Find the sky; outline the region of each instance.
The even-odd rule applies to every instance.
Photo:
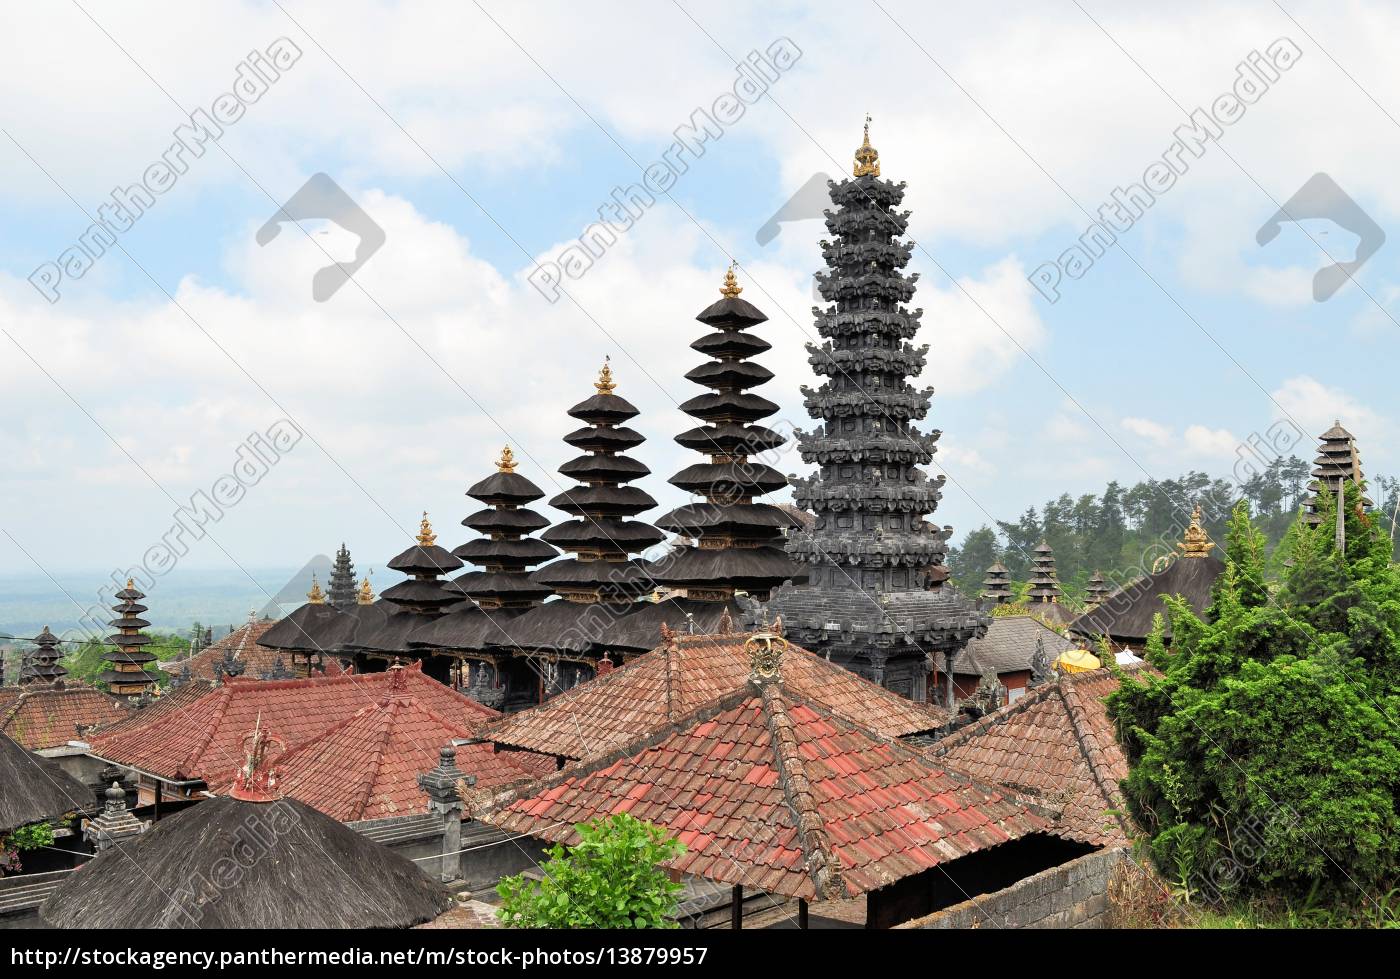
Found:
[[[1325,302],[1313,296],[1317,270],[1368,249],[1400,216],[1400,65],[1392,56],[1400,9],[1390,4],[1228,3],[703,3],[310,2],[186,4],[83,1],[8,5],[0,49],[13,90],[0,104],[0,460],[0,580],[106,579],[144,561],[196,493],[222,502],[162,575],[295,567],[346,542],[363,570],[408,546],[425,509],[449,548],[470,537],[457,523],[477,506],[463,495],[509,443],[527,475],[551,495],[565,487],[567,407],[587,396],[606,356],[648,442],[634,452],[654,473],[640,483],[666,510],[683,499],[665,480],[692,460],[671,439],[692,424],[677,407],[699,390],[682,376],[701,359],[688,348],[732,258],[748,298],[765,312],[776,428],[810,428],[799,386],[816,384],[803,346],[816,338],[811,281],[825,229],[809,205],[770,240],[759,231],[815,174],[847,175],[867,112],[886,178],[905,180],[928,365],[917,384],[935,389],[928,425],[944,432],[932,471],[948,476],[936,521],[963,533],[1054,497],[1198,469],[1229,477],[1251,435],[1297,426],[1302,456],[1336,417],[1356,435],[1368,472],[1396,473],[1394,360],[1400,242],[1386,242]],[[701,110],[714,114],[751,52],[773,66],[767,88],[682,161],[685,170],[549,302],[538,276],[563,260],[618,188],[639,182]],[[358,235],[315,216],[265,227],[319,173],[342,191],[383,242],[330,297],[313,293],[318,269],[354,257]],[[85,269],[72,250],[117,192],[146,180],[162,189]],[[1115,242],[1076,266],[1071,252],[1103,205],[1155,179],[1149,206],[1121,210]],[[1170,187],[1160,165],[1197,109],[1230,119],[1170,167]],[[196,111],[222,118],[221,134],[169,160],[176,132]],[[787,474],[810,471],[791,449],[768,461]],[[1282,207],[1295,217],[1262,246],[1259,233]],[[1370,222],[1334,221],[1342,199]]]

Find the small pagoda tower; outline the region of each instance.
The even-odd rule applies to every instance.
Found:
[[[1364,480],[1361,463],[1354,436],[1336,420],[1333,427],[1319,436],[1318,454],[1311,472],[1313,479],[1308,485],[1309,495],[1304,502],[1304,520],[1313,527],[1321,523],[1322,518],[1318,511],[1318,499],[1320,488],[1325,485],[1332,494],[1336,495],[1339,482],[1352,481],[1363,491],[1360,503],[1368,509],[1372,507],[1372,501],[1364,496]]]
[[[1063,594],[1058,581],[1053,551],[1048,542],[1042,541],[1035,549],[1035,555],[1032,561],[1032,565],[1028,597],[1031,605],[1057,604]]]
[[[511,448],[506,446],[496,464],[497,473],[471,486],[466,495],[486,506],[462,520],[463,525],[484,535],[453,550],[453,555],[480,568],[457,577],[452,584],[482,609],[529,608],[550,597],[551,588],[531,580],[526,569],[559,556],[555,548],[529,534],[549,526],[549,520],[525,506],[546,495],[533,482],[516,472],[517,465]]]
[[[104,652],[103,657],[110,665],[99,677],[113,695],[129,702],[152,694],[157,687],[157,676],[146,669],[146,665],[155,662],[157,656],[144,650],[153,640],[140,632],[152,624],[139,616],[149,608],[139,603],[146,596],[135,588],[133,579],[129,578],[125,587],[114,596],[120,601],[112,608],[119,616],[108,624],[117,629],[117,633],[108,637],[108,642],[116,648]]]
[[[46,625],[38,636],[34,639],[37,648],[26,654],[19,680],[20,684],[41,683],[51,683],[60,679],[69,672],[58,662],[61,656],[57,648],[60,641]]]
[[[586,424],[565,436],[565,442],[584,453],[561,465],[559,472],[581,484],[550,499],[550,505],[575,517],[555,525],[541,535],[542,540],[574,555],[549,563],[531,575],[531,579],[574,603],[630,602],[655,588],[646,562],[629,557],[665,540],[665,535],[650,524],[628,518],[655,507],[656,501],[641,489],[627,485],[651,473],[648,467],[622,453],[644,442],[644,437],[623,424],[639,414],[637,408],[615,393],[617,386],[609,363],[605,361],[595,384],[595,394],[569,409],[568,414]]]
[[[1111,591],[1101,572],[1096,569],[1086,585],[1085,594],[1085,605],[1091,609],[1101,605]]]
[[[387,565],[390,569],[406,574],[409,578],[384,590],[380,598],[402,609],[429,616],[437,616],[446,608],[463,600],[461,594],[454,589],[448,588],[441,579],[442,574],[459,569],[464,565],[461,560],[436,543],[437,539],[425,510],[420,521],[420,529],[414,545],[392,558]]]
[[[1009,568],[1000,562],[996,562],[987,569],[983,584],[984,588],[981,597],[984,602],[991,605],[1009,604],[1015,599],[1011,587]]]
[[[742,291],[732,263],[719,290],[722,298],[702,311],[696,319],[714,330],[689,345],[711,359],[684,375],[712,392],[688,400],[681,409],[704,424],[676,437],[678,444],[708,456],[708,461],[688,466],[671,479],[670,484],[704,499],[673,510],[657,521],[657,527],[696,542],[693,546],[677,546],[658,566],[657,581],[671,588],[683,589],[687,599],[724,603],[734,598],[737,589],[766,602],[772,589],[794,576],[795,566],[782,547],[785,532],[796,523],[776,505],[754,502],[754,498],[786,487],[788,481],[772,467],[750,459],[751,455],[778,448],[787,442],[782,434],[754,423],[777,412],[780,406],[750,391],[772,379],[772,372],[749,359],[772,348],[771,344],[747,331],[768,318],[740,295]]]
[[[355,572],[350,553],[343,542],[336,554],[329,584],[329,603],[341,611],[350,610],[356,603],[356,587]]]
[[[909,310],[918,274],[904,274],[914,245],[901,239],[908,229],[909,211],[899,211],[906,185],[881,178],[879,155],[870,142],[868,117],[863,144],[856,150],[852,178],[828,184],[834,208],[826,212],[826,225],[835,240],[821,242],[827,270],[816,277],[827,308],[813,310],[823,345],[807,345],[812,371],[826,379],[819,389],[802,388],[808,413],[819,423],[814,431],[797,436],[803,461],[818,468],[815,475],[793,480],[795,505],[816,515],[815,527],[792,533],[786,549],[806,572],[807,584],[785,585],[773,594],[768,609],[782,616],[789,638],[903,695],[924,700],[934,655],[955,653],[986,629],[987,619],[972,602],[945,585],[947,531],[925,520],[938,506],[945,477],[928,478],[920,467],[931,463],[940,432],[921,433],[915,424],[927,415],[933,389],[916,390],[909,381],[924,370],[928,346],[913,347],[923,310]]]

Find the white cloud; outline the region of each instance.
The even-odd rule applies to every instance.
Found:
[[[1346,391],[1326,385],[1309,375],[1299,375],[1288,379],[1269,394],[1274,404],[1274,418],[1287,418],[1301,425],[1308,434],[1316,436],[1338,420],[1360,440],[1379,439],[1388,428],[1382,416],[1359,401]]]
[[[1158,445],[1166,445],[1172,440],[1172,431],[1166,426],[1148,419],[1129,417],[1123,419],[1121,423],[1123,428]]]

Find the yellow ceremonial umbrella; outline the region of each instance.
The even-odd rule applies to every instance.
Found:
[[[1084,649],[1072,649],[1062,653],[1055,664],[1058,669],[1068,673],[1088,672],[1102,668],[1100,659]]]

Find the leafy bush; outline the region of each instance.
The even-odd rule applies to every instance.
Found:
[[[673,882],[659,864],[683,854],[685,847],[678,841],[667,837],[664,829],[622,813],[576,826],[581,841],[569,849],[557,844],[549,852],[549,860],[541,866],[543,882],[520,876],[503,879],[496,889],[502,900],[498,914],[508,926],[528,928],[673,928],[681,885]]]
[[[1396,725],[1400,707],[1400,576],[1391,564],[1389,538],[1359,506],[1348,488],[1345,556],[1334,547],[1334,508],[1315,529],[1300,521],[1291,529],[1289,563],[1277,588],[1266,585],[1263,549],[1242,503],[1230,523],[1227,563],[1205,622],[1180,602],[1167,602],[1173,637],[1170,649],[1155,636],[1146,656],[1165,675],[1126,679],[1109,703],[1132,767],[1123,787],[1155,864],[1182,897],[1323,900],[1354,906],[1371,903],[1367,895],[1388,893],[1400,876],[1400,740]],[[1334,506],[1324,492],[1323,511]]]

